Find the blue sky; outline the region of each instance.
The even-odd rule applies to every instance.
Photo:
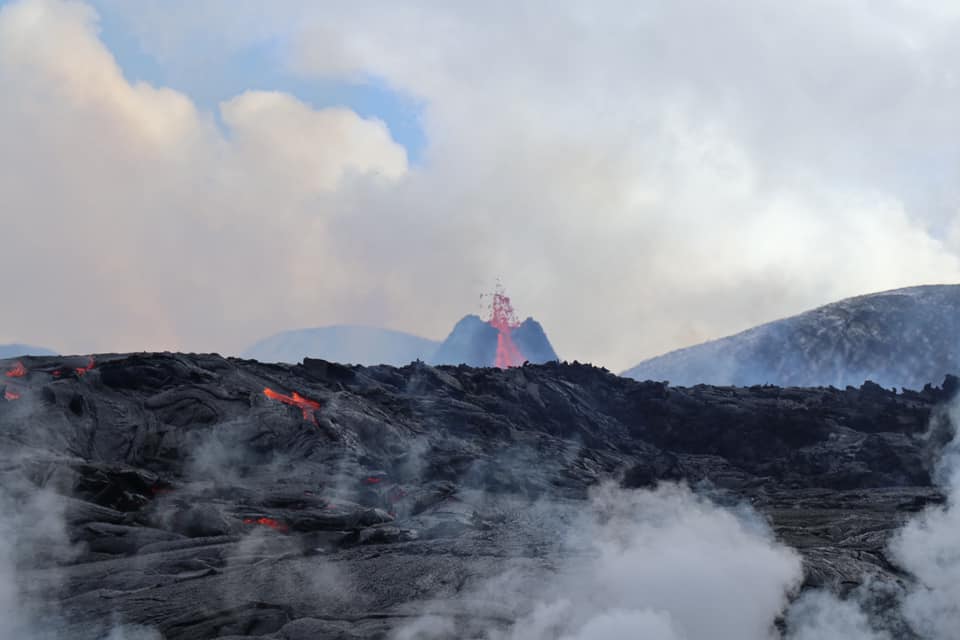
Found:
[[[209,111],[219,120],[218,103],[249,90],[281,91],[289,93],[315,108],[340,106],[349,108],[365,118],[374,117],[385,122],[395,140],[406,148],[411,164],[419,164],[426,142],[421,123],[422,105],[415,99],[391,89],[384,81],[373,77],[357,82],[348,82],[305,77],[286,70],[280,55],[284,43],[277,41],[260,43],[225,58],[221,55],[205,55],[203,42],[194,43],[196,56],[190,60],[190,68],[176,62],[166,63],[149,54],[123,20],[100,2],[90,1],[100,15],[101,39],[114,55],[128,80],[147,82],[155,86],[172,88],[189,96],[203,109]],[[15,0],[0,0],[1,7]]]

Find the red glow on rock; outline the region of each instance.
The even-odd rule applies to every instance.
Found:
[[[16,366],[9,370],[5,373],[6,377],[15,378],[23,377],[27,375],[27,370],[21,362],[17,362]]]
[[[382,479],[378,477],[371,476],[364,479],[364,482],[369,485],[378,484],[383,481],[382,480]]]
[[[93,369],[95,366],[95,361],[93,357],[89,357],[87,366],[75,368],[76,375],[82,376]]]
[[[504,294],[502,287],[498,284],[492,298],[490,319],[488,323],[499,331],[495,363],[495,367],[502,368],[514,367],[522,365],[525,359],[512,339],[512,330],[519,327],[510,298]]]
[[[242,523],[249,525],[259,525],[268,527],[282,533],[286,533],[289,530],[286,524],[274,519],[266,517],[262,517],[258,518],[244,518]]]
[[[318,410],[321,406],[318,402],[304,398],[295,391],[290,396],[281,394],[269,388],[264,388],[264,394],[269,398],[293,406],[295,406],[301,409],[304,420],[312,421],[316,426],[318,423],[316,417],[313,413],[314,410]]]
[[[19,393],[9,390],[5,390],[4,395],[4,399],[8,401],[13,401],[18,400],[22,397]]]

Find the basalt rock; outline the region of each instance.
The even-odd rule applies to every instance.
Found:
[[[53,553],[52,541],[19,571],[32,605],[56,635],[79,639],[104,637],[114,624],[146,625],[170,639],[256,636],[279,639],[383,637],[427,610],[454,620],[465,638],[476,629],[507,625],[524,611],[480,606],[468,600],[471,588],[511,567],[547,581],[563,549],[558,521],[582,508],[590,487],[610,479],[637,490],[664,481],[682,481],[719,502],[748,503],[770,522],[779,539],[803,554],[807,587],[850,589],[867,575],[896,582],[904,578],[883,554],[889,536],[909,515],[944,498],[931,482],[937,448],[950,428],[941,409],[958,387],[954,377],[941,386],[897,393],[867,383],[857,388],[679,387],[622,378],[592,366],[551,363],[505,370],[413,364],[402,368],[346,366],[311,359],[299,365],[274,365],[210,355],[142,354],[97,357],[94,366],[57,357],[22,358],[24,375],[0,378],[0,479],[6,499],[21,507],[43,495],[62,528],[64,553]],[[34,534],[21,523],[16,544],[23,547]],[[4,361],[0,371],[14,369],[17,361]]]

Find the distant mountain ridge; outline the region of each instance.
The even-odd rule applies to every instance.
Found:
[[[402,366],[418,360],[433,364],[466,365],[481,367],[494,366],[497,346],[498,330],[476,315],[468,315],[461,319],[443,343],[400,331],[366,326],[340,325],[319,328],[285,331],[257,342],[242,353],[242,357],[268,362],[298,363],[306,357],[323,359],[336,362],[369,366],[379,364]],[[529,318],[513,330],[512,337],[524,358],[532,363],[538,364],[559,359],[539,322]]]
[[[46,356],[57,355],[54,351],[45,348],[17,343],[0,345],[0,359],[14,358],[27,355]]]
[[[922,388],[926,383],[938,384],[946,374],[960,372],[960,285],[925,285],[859,296],[828,304],[804,313],[758,326],[738,334],[671,352],[642,362],[620,375],[637,379],[665,380],[677,385],[688,386],[700,383],[744,386],[767,383],[782,386],[858,386],[868,379],[885,387]]]
[[[319,358],[335,362],[365,365],[387,364],[401,366],[416,360],[426,360],[440,346],[439,342],[404,332],[375,327],[346,325],[337,325],[326,327],[285,331],[257,342],[243,353],[243,357],[266,362],[298,363],[306,357]]]

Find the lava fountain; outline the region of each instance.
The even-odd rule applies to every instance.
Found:
[[[522,365],[525,359],[513,340],[512,331],[520,326],[515,314],[510,298],[505,293],[499,283],[492,297],[489,324],[498,330],[498,337],[495,364],[497,368],[508,368]]]

